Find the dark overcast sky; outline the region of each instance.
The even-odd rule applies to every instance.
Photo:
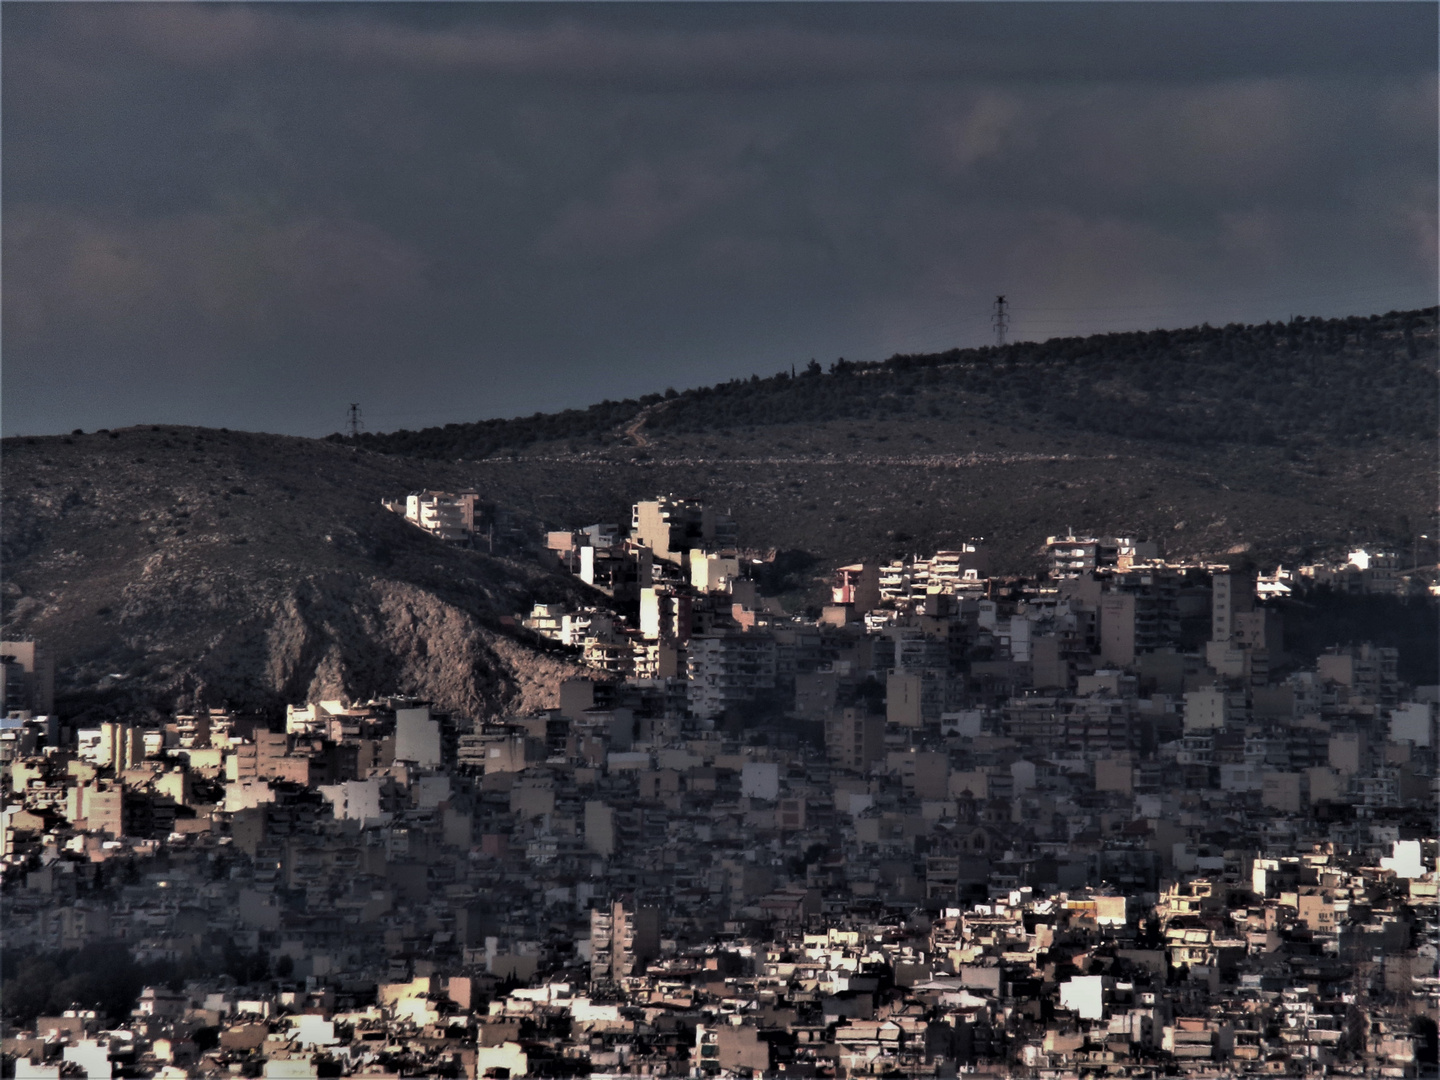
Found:
[[[314,435],[337,430],[352,399],[375,430],[520,414],[775,371],[811,357],[871,359],[988,341],[992,295],[1009,294],[1017,339],[1128,328],[1382,311],[1435,303],[1437,174],[1436,4],[420,4],[5,4],[3,11],[3,423],[7,435],[167,421]]]

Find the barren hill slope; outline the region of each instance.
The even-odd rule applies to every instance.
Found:
[[[1002,570],[1032,570],[1046,534],[1065,530],[1140,534],[1177,556],[1237,554],[1290,562],[1350,543],[1379,542],[1411,549],[1419,534],[1433,535],[1436,409],[1436,311],[1430,309],[1365,317],[1108,335],[895,358],[875,364],[804,365],[797,371],[561,413],[363,436],[360,445],[396,455],[460,459],[480,488],[556,527],[618,516],[630,501],[659,490],[694,495],[734,508],[745,543],[809,552],[821,563],[931,550],[977,535],[990,541]]]
[[[1045,535],[1066,529],[1156,538],[1167,555],[1297,561],[1357,542],[1384,543],[1435,561],[1435,311],[1363,319],[1085,339],[850,365],[599,406],[587,411],[346,440],[316,440],[164,426],[3,442],[3,619],[6,638],[38,637],[55,652],[67,711],[221,704],[260,709],[324,696],[414,693],[469,714],[544,704],[572,660],[501,622],[536,600],[576,596],[576,582],[541,570],[534,551],[542,530],[626,519],[632,502],[664,492],[695,496],[734,512],[744,545],[783,551],[763,584],[797,604],[818,599],[830,568],[847,561],[940,549],[983,535],[1001,572],[1035,570]],[[379,499],[422,487],[474,488],[511,515],[528,541],[496,556],[443,546],[380,507]]]
[[[1410,550],[1433,509],[1435,447],[1420,440],[1395,439],[1295,454],[1278,448],[1180,448],[1111,437],[1080,436],[977,420],[961,432],[928,420],[738,428],[708,437],[654,435],[639,451],[619,447],[584,455],[544,454],[542,449],[457,466],[481,489],[555,527],[617,519],[635,499],[666,491],[700,498],[733,511],[744,544],[806,555],[816,574],[843,562],[944,549],[973,536],[985,538],[1000,572],[1025,573],[1039,569],[1045,536],[1065,530],[1155,538],[1169,557],[1244,557],[1290,565],[1357,543],[1382,543]]]
[[[4,625],[7,638],[39,637],[59,659],[59,691],[74,707],[165,708],[205,703],[258,709],[322,697],[412,693],[468,714],[548,703],[557,675],[573,669],[568,659],[518,639],[499,619],[526,606],[534,594],[559,596],[570,587],[524,558],[500,558],[444,546],[379,506],[380,498],[459,481],[452,470],[303,439],[165,426],[54,438],[12,439],[4,442]]]

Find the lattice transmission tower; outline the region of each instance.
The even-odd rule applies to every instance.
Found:
[[[997,347],[1003,347],[1006,343],[1006,337],[1009,326],[1009,320],[1008,303],[1004,295],[998,295],[992,307],[992,324],[995,335],[995,343]]]

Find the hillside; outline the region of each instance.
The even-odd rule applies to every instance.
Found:
[[[837,420],[938,421],[969,426],[975,417],[1196,447],[1219,445],[1311,447],[1361,444],[1385,438],[1431,439],[1436,431],[1436,308],[1365,317],[1108,334],[920,355],[898,355],[881,363],[834,362],[828,370],[812,359],[797,371],[617,402],[606,401],[585,410],[361,436],[365,446],[382,452],[450,458],[485,458],[545,443],[563,443],[571,453],[600,446],[638,423],[645,435],[710,433],[737,427],[788,426]]]
[[[748,543],[808,553],[821,562],[933,549],[976,535],[988,538],[1005,570],[1029,571],[1046,534],[1064,529],[1141,534],[1175,556],[1248,554],[1290,562],[1352,542],[1411,545],[1432,518],[1437,417],[1435,309],[1362,318],[1110,335],[897,358],[878,364],[812,364],[805,370],[542,416],[361,436],[361,446],[395,455],[460,459],[481,489],[555,527],[616,516],[634,499],[659,490],[695,495],[733,507]]]
[[[1329,323],[1129,335],[915,357],[749,381],[557,415],[327,441],[165,426],[3,442],[3,619],[6,638],[39,637],[58,655],[61,700],[69,716],[203,704],[272,709],[307,698],[411,692],[468,713],[544,705],[573,661],[502,621],[538,600],[577,597],[576,582],[541,570],[534,547],[543,529],[625,519],[632,502],[664,491],[695,496],[733,511],[746,546],[779,551],[762,584],[793,607],[815,603],[833,566],[857,559],[927,552],[983,535],[1001,572],[1032,572],[1046,534],[1066,529],[1156,538],[1167,555],[1293,563],[1361,542],[1390,543],[1433,563],[1435,497],[1435,312]],[[515,523],[517,541],[493,555],[443,546],[380,507],[379,499],[423,487],[474,488]]]
[[[59,657],[57,690],[69,714],[209,704],[264,709],[310,698],[409,692],[468,713],[549,704],[556,675],[572,670],[569,660],[518,638],[499,620],[540,597],[565,596],[570,583],[541,573],[528,558],[496,557],[444,546],[379,506],[379,500],[420,486],[459,482],[453,470],[289,437],[164,427],[49,438],[4,441],[3,616],[7,638],[39,637]]]

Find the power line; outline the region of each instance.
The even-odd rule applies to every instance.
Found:
[[[348,410],[347,419],[347,428],[349,437],[353,440],[357,439],[364,427],[359,403],[351,403]]]

